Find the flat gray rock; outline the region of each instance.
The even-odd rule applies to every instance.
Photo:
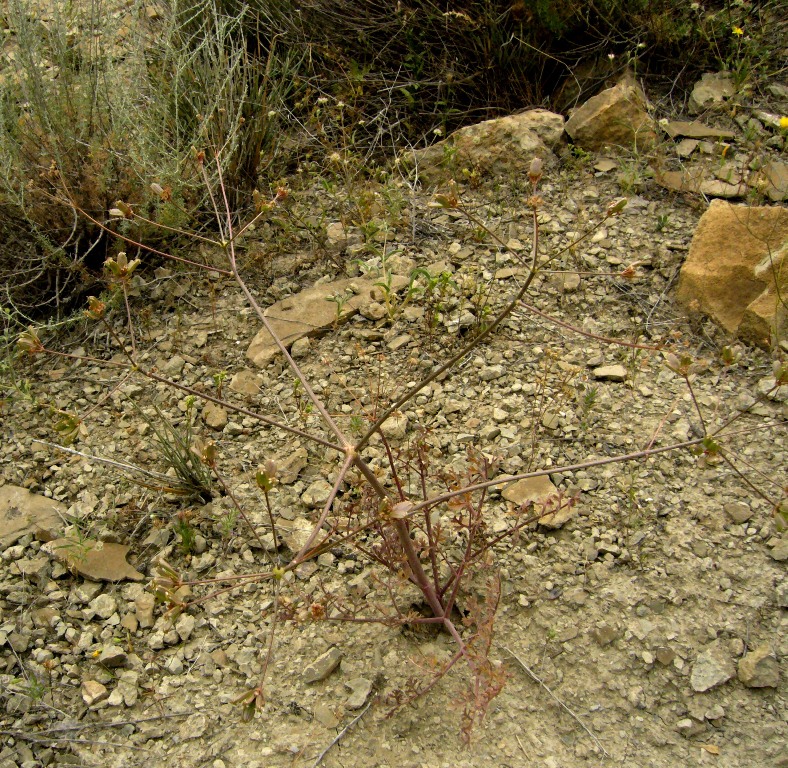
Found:
[[[717,642],[713,642],[698,656],[691,671],[690,682],[693,692],[705,692],[728,681],[736,675],[736,669],[727,651]]]

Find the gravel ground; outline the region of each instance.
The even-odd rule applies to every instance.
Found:
[[[0,569],[1,766],[310,766],[338,738],[321,763],[328,767],[675,765],[788,766],[782,660],[786,657],[787,541],[760,492],[780,498],[786,467],[785,392],[765,398],[772,373],[769,354],[740,346],[734,366],[720,364],[721,335],[708,323],[684,320],[670,297],[702,206],[641,181],[623,212],[581,244],[562,252],[531,290],[530,304],[586,333],[584,337],[523,307],[451,373],[413,398],[390,433],[394,452],[405,451],[423,427],[432,452],[437,487],[441,468],[466,472],[470,447],[498,460],[501,474],[550,467],[556,488],[579,497],[570,520],[556,530],[534,525],[495,546],[489,567],[501,576],[501,595],[489,657],[507,682],[465,747],[459,733],[472,679],[461,663],[414,703],[392,711],[392,697],[433,674],[454,653],[450,637],[408,627],[309,620],[298,608],[326,595],[387,607],[386,576],[357,549],[340,544],[281,581],[279,603],[298,619],[277,624],[263,711],[246,723],[236,699],[260,678],[271,636],[274,596],[268,583],[250,583],[170,617],[145,589],[158,557],[193,579],[267,569],[267,554],[219,492],[210,503],[190,502],[134,482],[125,472],[36,441],[53,441],[51,414],[17,392],[5,406],[0,479],[63,502],[67,537],[124,543],[144,581],[96,582],[69,571],[30,533],[3,551]],[[438,311],[422,294],[380,303],[295,348],[299,364],[342,425],[351,428],[437,364],[514,291],[532,240],[522,187],[501,181],[463,192],[463,199],[514,250],[502,250],[451,212],[427,207],[429,196],[402,189],[407,204],[373,240],[389,271],[406,275],[420,265],[451,276]],[[215,374],[227,371],[222,390],[232,402],[309,429],[318,423],[281,361],[254,370],[244,353],[259,327],[241,294],[228,279],[164,269],[146,275],[133,302],[141,361],[172,378],[215,393]],[[183,429],[189,410],[183,393],[97,363],[46,357],[20,369],[38,403],[91,412],[76,450],[165,472],[154,433],[166,419]],[[266,427],[248,416],[213,411],[197,403],[194,432],[217,443],[221,473],[254,523],[268,520],[253,473],[271,457],[291,472],[270,494],[282,533],[297,537],[300,522],[313,520],[338,470],[337,453]],[[263,245],[280,231],[266,224],[245,245],[246,273],[261,302],[270,303],[337,274],[333,261],[359,259],[370,271],[383,265],[357,229],[329,226],[328,255],[293,237],[287,255],[265,257]],[[556,254],[602,215],[610,200],[621,194],[621,178],[568,159],[548,169],[542,188],[542,253]],[[657,353],[605,344],[592,336],[674,345],[706,363],[693,377],[693,393],[710,428],[749,407],[723,443],[731,462],[682,450],[627,464],[561,472],[559,467],[698,437],[702,428],[686,386]],[[106,361],[119,352],[110,339],[86,325],[46,344]],[[496,490],[485,505],[491,531],[505,526],[514,506]],[[364,454],[389,482],[384,445],[373,441]],[[406,607],[416,592],[397,584],[398,600]],[[309,190],[293,194],[292,206],[310,206]],[[637,261],[634,280],[617,275]],[[481,578],[468,591],[484,592]]]

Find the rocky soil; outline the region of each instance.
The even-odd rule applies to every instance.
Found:
[[[421,391],[388,430],[394,450],[405,449],[424,427],[436,465],[465,471],[469,446],[499,459],[501,474],[555,467],[550,479],[559,489],[579,495],[575,515],[558,529],[534,526],[494,549],[503,588],[490,655],[509,680],[464,747],[459,723],[469,687],[468,669],[460,665],[412,705],[390,712],[389,697],[415,677],[424,680],[454,653],[449,638],[400,627],[301,619],[277,625],[263,712],[246,723],[235,699],[258,682],[271,636],[273,595],[269,585],[250,583],[169,617],[145,587],[161,557],[192,579],[266,570],[268,557],[217,487],[211,502],[191,502],[154,488],[155,480],[55,448],[49,406],[89,413],[76,451],[167,473],[154,433],[165,420],[183,429],[190,412],[185,394],[99,363],[47,356],[22,365],[3,413],[0,492],[18,485],[58,503],[59,519],[4,538],[0,576],[1,765],[170,766],[312,766],[335,739],[324,766],[665,766],[787,766],[785,676],[788,541],[766,499],[780,499],[786,479],[786,392],[774,392],[770,353],[738,345],[736,364],[724,367],[719,356],[726,340],[708,321],[684,319],[671,296],[705,200],[662,189],[619,159],[564,155],[545,168],[541,253],[560,254],[536,283],[530,300],[540,311],[586,332],[585,336],[523,307],[451,374]],[[340,423],[351,429],[432,368],[514,291],[532,242],[523,181],[505,176],[462,191],[462,199],[510,245],[507,252],[452,212],[429,207],[431,194],[400,185],[401,206],[378,193],[369,214],[389,227],[376,233],[316,221],[311,235],[301,226],[267,223],[244,242],[245,275],[266,305],[340,276],[338,262],[385,282],[387,273],[409,276],[417,266],[446,276],[439,307],[422,292],[379,297],[321,335],[297,341],[292,353]],[[260,326],[231,280],[162,267],[145,274],[133,302],[140,359],[166,376],[215,394],[217,373],[230,402],[315,430],[319,422],[279,358],[258,369],[245,354]],[[255,524],[268,520],[253,473],[268,458],[279,462],[284,474],[271,495],[275,517],[292,550],[337,476],[337,454],[282,434],[245,415],[196,403],[194,433],[217,442],[221,474]],[[740,409],[749,409],[722,443],[730,460],[680,451],[629,464],[561,472],[561,466],[691,439],[702,432],[691,394],[659,354],[603,343],[598,336],[670,345],[706,362],[693,377],[693,393],[708,428],[721,425]],[[339,545],[282,582],[280,600],[319,600],[324,591],[388,605],[383,575],[354,548]],[[107,335],[86,324],[46,344],[72,354],[118,359],[118,349]],[[624,191],[630,204],[583,243],[562,251]],[[515,503],[497,490],[487,502],[490,527],[503,526]],[[294,191],[292,205],[308,211],[321,191]],[[387,457],[379,440],[365,454],[385,474]],[[57,536],[74,543],[71,559],[45,541]],[[265,251],[275,237],[286,243],[284,255]],[[85,541],[104,541],[90,564]],[[131,570],[114,549],[112,543],[128,546]],[[619,276],[632,263],[634,279]]]

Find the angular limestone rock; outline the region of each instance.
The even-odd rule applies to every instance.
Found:
[[[309,684],[324,680],[338,668],[342,659],[343,655],[340,649],[336,647],[332,647],[322,654],[304,669],[303,674],[304,681]]]
[[[222,406],[216,403],[211,402],[207,402],[202,411],[202,416],[203,420],[207,426],[216,431],[222,431],[228,422],[228,414],[226,409]]]
[[[615,365],[601,366],[593,370],[592,373],[593,377],[598,380],[607,380],[617,382],[622,382],[626,380],[627,376],[627,370],[623,365],[617,364]]]
[[[278,481],[285,485],[293,484],[297,479],[299,474],[308,464],[308,453],[305,447],[299,446],[280,462]]]
[[[736,669],[728,653],[719,642],[715,641],[707,646],[698,656],[693,666],[690,677],[691,688],[696,692],[704,692],[724,683],[736,676]]]
[[[295,341],[304,337],[317,335],[332,327],[336,322],[344,322],[357,312],[362,305],[377,299],[383,300],[383,290],[378,284],[381,280],[356,278],[335,281],[314,286],[273,304],[264,313],[285,347],[289,348]],[[264,367],[279,354],[279,348],[266,328],[262,328],[253,339],[247,351],[247,358],[260,367]],[[390,290],[396,292],[404,288],[410,281],[401,275],[391,275]],[[333,301],[338,296],[340,301]]]
[[[703,167],[691,166],[680,170],[665,170],[659,167],[655,168],[654,180],[661,186],[678,192],[696,194],[700,192],[701,186],[706,179],[707,173]]]
[[[627,76],[616,85],[603,91],[587,101],[572,114],[565,126],[566,133],[570,136],[574,144],[586,150],[598,151],[607,146],[617,146],[642,149],[649,148],[655,143],[656,135],[653,121],[648,113],[646,97],[642,90],[632,77]]]
[[[381,426],[381,431],[386,438],[392,440],[398,440],[404,438],[408,427],[408,416],[398,411],[390,416]]]
[[[435,183],[453,176],[457,169],[466,167],[477,170],[484,174],[499,175],[526,172],[535,156],[544,158],[560,142],[564,128],[564,116],[542,109],[533,109],[517,114],[486,121],[459,129],[444,140],[429,147],[404,156],[404,163],[416,167],[423,182]]]
[[[87,706],[91,706],[104,700],[109,696],[109,692],[107,688],[99,682],[92,680],[87,680],[82,683],[81,692],[83,700]]]
[[[707,314],[732,335],[737,335],[747,342],[768,346],[772,333],[784,338],[788,327],[785,308],[778,298],[788,292],[788,268],[784,265],[788,249],[788,209],[779,207],[735,205],[715,199],[698,224],[687,259],[681,270],[677,294],[678,301],[693,310]]]
[[[349,680],[345,683],[345,687],[351,692],[345,704],[349,710],[357,710],[364,706],[371,692],[373,685],[372,681],[366,678],[360,677]]]
[[[61,515],[66,512],[64,505],[52,499],[30,493],[27,489],[13,485],[0,486],[0,549],[11,545],[25,534],[31,533],[44,542],[51,540],[63,526]]]
[[[731,72],[723,72],[705,73],[695,85],[689,98],[688,109],[691,114],[696,114],[704,110],[721,105],[735,94],[735,88]]]
[[[281,519],[277,522],[278,534],[292,553],[296,553],[306,544],[314,529],[314,524],[302,517],[297,517],[293,520]]]
[[[695,139],[731,139],[735,137],[734,132],[724,129],[719,129],[697,121],[669,121],[663,126],[666,133],[672,138],[681,137]]]
[[[86,578],[95,581],[108,581],[112,582],[125,580],[140,581],[144,579],[144,575],[131,566],[125,559],[130,547],[125,545],[100,542],[90,539],[60,538],[41,547],[59,561]]]
[[[301,497],[302,502],[309,508],[322,508],[328,500],[332,490],[332,485],[322,478],[318,478],[312,482],[302,494]]]
[[[233,375],[229,385],[229,389],[235,392],[252,396],[259,394],[261,386],[261,379],[260,375],[249,369],[242,369]]]
[[[753,184],[761,193],[766,195],[772,200],[776,202],[782,201],[788,199],[788,164],[776,161],[771,161],[766,163],[753,178]]]
[[[740,661],[738,665],[738,678],[745,686],[753,688],[762,687],[778,687],[780,678],[779,664],[772,649],[768,644],[764,644],[747,653]]]
[[[549,528],[558,529],[575,516],[577,512],[573,507],[564,502],[559,501],[559,491],[546,475],[539,477],[520,480],[506,487],[502,492],[503,498],[519,506],[533,502],[535,514],[544,508],[545,514],[539,518],[538,523]]]

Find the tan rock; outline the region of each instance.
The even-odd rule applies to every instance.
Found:
[[[153,626],[154,622],[154,618],[155,598],[153,594],[148,593],[144,593],[135,600],[135,616],[141,628],[149,628]]]
[[[279,475],[278,479],[281,484],[288,485],[293,483],[297,480],[299,473],[308,465],[308,453],[305,447],[299,446],[281,461],[279,468]]]
[[[204,407],[202,413],[203,420],[207,426],[216,431],[221,431],[228,424],[228,414],[226,409],[222,406],[216,403],[211,402],[207,402]]]
[[[715,72],[713,73],[705,73],[695,85],[689,99],[688,108],[690,113],[696,114],[706,109],[721,105],[736,93],[731,72]]]
[[[42,549],[77,573],[93,581],[121,581],[125,580],[140,581],[146,578],[125,560],[130,547],[125,545],[101,542],[90,539],[62,538],[47,543]]]
[[[701,164],[692,164],[680,170],[666,170],[659,167],[655,168],[655,181],[665,188],[685,193],[702,194],[708,197],[723,198],[728,199],[745,197],[750,190],[749,185],[758,184],[765,194],[767,187],[772,190],[770,183],[766,177],[759,177],[761,181],[753,180],[744,180],[742,173],[732,169],[727,169],[725,175],[718,168],[716,171]],[[717,178],[713,177],[716,172]]]
[[[607,380],[617,382],[622,382],[626,380],[627,376],[627,370],[623,365],[617,364],[615,365],[601,366],[594,369],[592,372],[593,377],[598,380]]]
[[[696,166],[678,170],[665,170],[661,168],[655,168],[655,181],[660,185],[668,189],[684,193],[698,193],[705,176],[705,170],[701,167]]]
[[[743,183],[732,183],[716,179],[707,179],[700,183],[700,192],[708,197],[726,198],[727,199],[744,197],[748,191],[747,185]]]
[[[534,504],[536,514],[543,508],[545,513],[538,521],[540,525],[555,529],[562,526],[576,515],[576,509],[559,500],[559,491],[546,475],[534,478],[530,478],[519,480],[508,486],[502,492],[503,498],[519,506],[530,503]]]
[[[104,700],[109,696],[109,692],[106,687],[97,681],[91,680],[87,680],[82,683],[81,692],[83,700],[87,706],[91,706]]]
[[[617,146],[630,148],[645,149],[653,146],[656,136],[653,121],[647,112],[645,95],[640,87],[631,76],[627,76],[615,86],[607,89],[587,101],[572,114],[565,126],[566,132],[577,146],[587,150],[597,151],[606,146]]]
[[[392,440],[400,440],[405,436],[408,426],[408,416],[398,411],[392,414],[381,426],[381,431],[386,438]]]
[[[754,688],[759,687],[778,687],[780,678],[779,664],[772,649],[768,644],[764,644],[747,653],[738,663],[738,678],[745,686]]]
[[[763,166],[758,173],[753,176],[753,184],[761,193],[766,195],[772,200],[776,202],[788,199],[788,164],[775,161],[770,161]]]
[[[785,308],[779,300],[778,294],[786,295],[788,288],[788,268],[784,268],[785,256],[788,251],[788,209],[780,207],[736,205],[715,199],[698,224],[687,259],[681,270],[676,298],[684,305],[709,315],[728,332],[752,343],[768,346],[772,336],[785,337],[788,327]]]
[[[344,322],[357,312],[360,306],[373,300],[384,298],[378,279],[354,278],[319,284],[273,304],[264,313],[278,337],[286,348],[290,348],[295,341],[304,337],[317,335],[332,327],[338,322]],[[279,348],[266,328],[262,328],[253,339],[247,351],[247,357],[256,365],[264,367],[279,354]],[[410,281],[401,275],[391,275],[390,291],[401,291]],[[332,301],[333,297],[342,297],[341,302]]]
[[[334,729],[338,725],[340,721],[339,719],[329,706],[321,702],[319,702],[314,705],[312,710],[314,718],[322,725],[328,729]]]
[[[701,693],[723,684],[736,675],[736,669],[730,657],[729,651],[718,641],[714,641],[706,646],[696,659],[691,670],[690,683],[693,691]]]
[[[260,375],[249,369],[243,369],[234,374],[230,382],[229,387],[232,391],[253,396],[259,394],[261,386],[261,379]]]
[[[277,523],[278,534],[285,543],[292,553],[296,553],[306,544],[314,529],[314,524],[305,518],[297,516],[294,520],[280,519]]]
[[[339,666],[343,658],[343,654],[341,650],[335,646],[330,648],[316,659],[304,668],[302,675],[304,681],[308,684],[315,683],[324,680],[332,674]]]
[[[434,183],[451,176],[460,168],[467,167],[489,174],[507,174],[526,171],[535,156],[544,157],[560,142],[564,128],[564,116],[542,109],[533,109],[517,114],[486,121],[459,129],[444,140],[404,158],[406,164],[416,166],[423,181]]]
[[[665,132],[672,138],[679,137],[683,137],[695,139],[731,139],[735,137],[734,132],[724,129],[719,129],[697,121],[669,121],[664,126]]]
[[[26,533],[33,533],[42,541],[50,541],[63,526],[64,505],[52,499],[31,493],[25,488],[8,484],[0,488],[0,549],[9,546]]]

